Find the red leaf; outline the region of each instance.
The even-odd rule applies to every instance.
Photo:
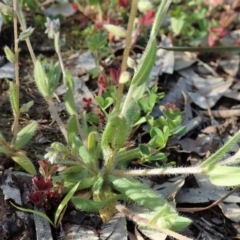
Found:
[[[147,26],[152,25],[154,20],[155,12],[153,9],[151,10],[150,10],[141,17],[139,19],[140,24]]]
[[[127,8],[129,5],[130,0],[118,0],[118,4],[120,7]]]
[[[78,8],[77,4],[73,3],[71,5],[73,10],[76,11],[78,10]]]
[[[53,186],[53,185],[52,181],[49,181],[45,182],[44,180],[40,179],[36,178],[38,177],[34,177],[32,180],[33,184],[37,187],[38,190],[44,191],[52,188]]]
[[[28,196],[29,200],[33,202],[35,204],[41,204],[43,202],[44,198],[43,193],[40,191],[38,191],[32,194],[29,194]]]
[[[121,71],[121,68],[116,69],[114,68],[110,68],[110,75],[115,84],[118,85],[118,83]]]

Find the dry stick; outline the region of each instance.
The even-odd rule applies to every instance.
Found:
[[[178,208],[176,209],[180,212],[187,212],[192,213],[200,211],[203,211],[211,208],[217,205],[223,201],[227,198],[237,190],[240,188],[238,187],[236,187],[223,197],[216,201],[210,205],[206,207],[200,208]]]
[[[127,58],[128,58],[131,47],[132,32],[133,30],[134,20],[137,12],[138,0],[133,0],[131,6],[130,16],[129,18],[127,30],[126,42],[124,52],[121,68],[121,75],[125,70],[126,72],[127,64]],[[119,84],[117,92],[116,107],[116,111],[118,114],[120,107],[120,105],[123,93],[124,84]]]
[[[180,240],[192,240],[189,238],[184,236],[170,230],[161,228],[157,226],[157,224],[152,223],[147,219],[140,216],[139,215],[132,212],[119,203],[116,203],[116,209],[120,212],[121,212],[129,218],[136,222],[140,222],[144,224],[145,226],[149,226],[156,229],[157,230],[163,233]]]
[[[18,107],[17,111],[14,115],[13,132],[13,146],[15,146],[16,142],[17,135],[19,126],[19,90],[20,86],[19,77],[19,65],[18,60],[19,56],[18,41],[18,37],[17,18],[17,0],[14,0],[13,3],[13,7],[14,17],[13,21],[14,27],[14,48],[15,60],[14,64],[15,70],[15,78],[16,96],[17,94],[16,98],[18,102]]]

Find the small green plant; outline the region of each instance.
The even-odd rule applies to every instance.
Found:
[[[178,239],[187,239],[175,232],[184,229],[190,224],[191,220],[179,215],[175,208],[162,197],[151,189],[139,181],[138,177],[179,174],[187,175],[192,174],[203,174],[214,184],[220,186],[234,186],[240,184],[240,174],[239,168],[225,165],[220,162],[224,155],[240,137],[240,131],[218,151],[200,165],[189,167],[169,167],[165,165],[167,158],[163,151],[170,136],[183,132],[185,127],[180,126],[182,120],[180,111],[173,104],[169,103],[161,107],[163,115],[157,119],[153,119],[150,114],[155,103],[162,95],[158,94],[156,88],[149,90],[146,85],[150,72],[155,60],[157,45],[156,39],[162,20],[170,5],[171,0],[162,0],[155,17],[147,46],[140,62],[136,68],[132,80],[126,69],[130,46],[133,24],[137,9],[137,0],[133,0],[132,3],[126,39],[126,43],[119,82],[115,100],[112,95],[112,90],[97,99],[100,107],[105,113],[106,125],[103,131],[88,126],[88,114],[82,113],[80,122],[73,97],[74,83],[73,78],[69,72],[65,70],[60,52],[59,21],[48,19],[46,26],[49,37],[53,38],[55,49],[59,59],[59,63],[51,64],[38,60],[34,61],[34,77],[39,91],[49,104],[53,118],[58,124],[65,138],[65,143],[54,142],[47,150],[45,157],[52,164],[60,164],[65,165],[66,169],[60,172],[58,176],[53,176],[52,166],[43,175],[51,178],[55,185],[60,182],[64,181],[64,188],[65,197],[56,210],[54,222],[45,215],[34,210],[19,209],[41,215],[56,227],[59,221],[59,216],[69,200],[79,209],[91,212],[98,212],[104,222],[109,221],[118,209],[140,225],[163,232]],[[66,111],[71,115],[66,128],[56,110],[51,99],[58,84],[60,73],[62,71],[64,84],[67,89],[65,100]],[[149,127],[146,133],[150,138],[148,142],[129,146],[129,141],[136,128],[143,123],[147,123]],[[139,204],[150,213],[138,214],[131,212],[119,202],[126,200]],[[140,164],[146,164],[144,169],[128,169],[128,164],[134,159]],[[122,93],[127,81],[130,85],[126,95]],[[151,169],[146,166],[150,162],[156,162],[156,167]],[[113,105],[111,112],[105,112],[109,105]],[[78,196],[72,196],[78,191]],[[44,182],[49,185],[48,179]],[[86,190],[82,195],[81,190]],[[142,111],[144,115],[138,114]]]
[[[14,64],[15,68],[15,82],[8,81],[9,85],[9,98],[11,105],[11,109],[14,117],[14,121],[12,127],[13,136],[11,142],[8,142],[0,131],[0,153],[2,153],[13,160],[28,172],[32,174],[36,174],[35,168],[32,162],[26,155],[24,151],[22,150],[30,140],[34,134],[37,128],[37,122],[35,121],[30,122],[28,125],[19,130],[19,118],[21,113],[27,112],[32,105],[34,105],[32,101],[22,105],[20,108],[19,103],[19,90],[20,86],[19,75],[18,56],[19,52],[18,46],[18,42],[26,40],[33,32],[32,28],[25,29],[21,32],[18,37],[17,24],[17,16],[12,12],[17,12],[18,6],[14,1],[14,4],[9,6],[3,3],[0,3],[0,10],[2,14],[9,16],[13,16],[14,30],[14,54],[9,47],[5,46],[4,51],[8,60]]]
[[[206,17],[207,16],[208,8],[206,5],[204,5],[202,0],[187,1],[189,2],[180,6],[176,5],[175,9],[170,11],[171,19],[171,26],[173,34],[175,35],[177,44],[181,46],[184,45],[197,46],[202,40],[208,34],[209,22]]]

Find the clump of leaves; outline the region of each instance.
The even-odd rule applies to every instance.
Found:
[[[55,27],[52,34],[59,59],[67,92],[65,96],[65,105],[70,117],[66,130],[53,105],[51,99],[56,88],[58,79],[47,71],[43,61],[37,60],[34,70],[34,76],[39,90],[49,104],[52,110],[53,118],[58,122],[67,144],[53,142],[45,157],[52,164],[62,164],[66,166],[65,170],[52,177],[54,184],[63,180],[64,182],[66,196],[60,204],[56,212],[54,222],[45,216],[52,224],[56,226],[61,212],[70,199],[77,208],[91,212],[98,212],[104,222],[109,221],[117,210],[122,212],[138,223],[146,227],[164,232],[174,237],[179,238],[178,234],[172,231],[179,231],[185,228],[191,223],[190,219],[178,215],[176,209],[161,196],[139,181],[137,177],[142,177],[158,175],[183,174],[201,174],[207,176],[212,183],[221,186],[231,186],[240,185],[239,168],[218,164],[223,156],[240,137],[240,131],[224,146],[207,160],[198,166],[169,168],[165,166],[151,169],[146,168],[134,170],[127,168],[130,161],[136,160],[140,163],[156,161],[162,163],[166,162],[166,157],[162,151],[165,147],[170,136],[183,131],[185,127],[178,127],[181,123],[181,113],[173,104],[169,103],[161,107],[163,116],[158,119],[153,119],[150,114],[157,99],[161,97],[154,89],[148,92],[146,84],[155,59],[157,47],[156,37],[161,23],[171,1],[167,0],[162,0],[157,12],[146,49],[137,67],[132,78],[126,72],[126,65],[132,31],[128,31],[122,67],[113,110],[105,116],[107,120],[103,133],[87,126],[87,114],[82,114],[80,123],[73,97],[74,83],[73,78],[70,73],[66,72],[63,66],[60,53],[59,34]],[[130,147],[128,141],[137,126],[144,122],[149,124],[148,132],[150,139],[148,143]],[[119,203],[125,200],[129,200],[142,206],[149,213],[143,214],[131,213],[127,208]],[[105,109],[112,100],[110,96],[97,99],[101,108]],[[137,1],[133,0],[131,9],[129,26],[130,30],[137,8]],[[126,82],[131,83],[126,95],[123,97],[123,87]],[[145,112],[145,116],[138,115],[139,111]],[[78,191],[78,195],[73,197],[74,191]],[[38,213],[33,210],[24,210]],[[54,22],[48,26],[54,26]],[[80,191],[84,189],[84,194]],[[53,69],[58,71],[57,67]]]

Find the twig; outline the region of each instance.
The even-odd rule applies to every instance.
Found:
[[[236,187],[227,194],[221,198],[210,205],[206,207],[198,208],[178,208],[176,209],[180,212],[187,212],[192,213],[206,210],[211,208],[217,205],[222,202],[232,194],[238,190],[239,188],[240,187]]]

